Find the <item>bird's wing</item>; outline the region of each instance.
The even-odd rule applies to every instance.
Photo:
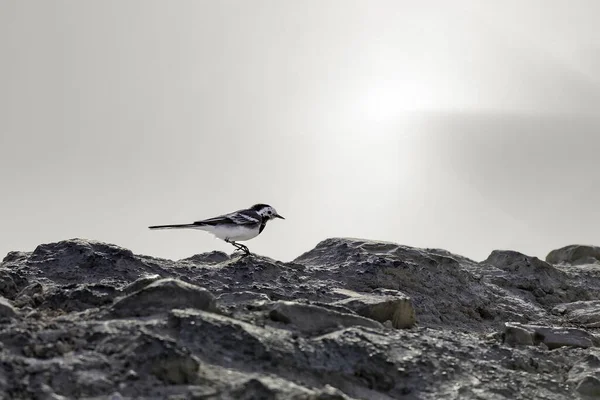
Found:
[[[256,212],[252,210],[242,210],[229,214],[228,216],[234,223],[243,225],[250,224],[256,224],[261,222],[262,220],[261,216]]]
[[[256,224],[261,222],[261,218],[259,214],[252,210],[242,210],[238,211],[208,219],[194,222],[194,224],[199,225],[209,225],[226,224],[247,225],[251,225]]]

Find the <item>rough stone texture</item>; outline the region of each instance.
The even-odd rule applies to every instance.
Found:
[[[567,382],[576,386],[577,393],[586,396],[590,396],[593,398],[600,396],[600,359],[596,350],[590,352],[588,355],[576,362],[569,372]]]
[[[600,301],[594,300],[596,301],[583,301],[561,304],[553,308],[552,311],[562,316],[570,323],[590,328],[600,328]]]
[[[596,398],[600,397],[600,379],[593,376],[585,376],[577,385],[576,389],[577,393],[582,395]]]
[[[218,303],[221,305],[229,305],[250,304],[259,302],[269,302],[271,299],[267,295],[250,291],[241,291],[237,292],[223,293],[218,296]]]
[[[531,302],[545,307],[575,300],[588,298],[588,294],[577,290],[570,285],[567,273],[560,270],[550,264],[535,257],[531,257],[514,251],[495,251],[483,262],[498,269],[502,273],[494,273],[491,281],[497,285],[506,288]]]
[[[595,246],[577,245],[571,245],[551,251],[546,258],[546,262],[554,264],[570,264],[575,265],[599,263],[600,261],[600,247]]]
[[[0,305],[0,392],[6,399],[310,399],[314,400],[365,399],[586,399],[600,396],[600,351],[596,328],[600,317],[600,267],[591,251],[557,250],[546,262],[517,252],[495,251],[482,263],[439,249],[420,249],[384,242],[332,237],[288,264],[257,255],[243,257],[214,251],[175,261],[143,256],[114,245],[79,239],[41,245],[32,252],[10,252],[0,265]]]
[[[358,314],[375,320],[383,323],[387,321],[391,322],[392,327],[400,329],[413,327],[416,322],[415,312],[409,297],[398,291],[387,290],[383,290],[381,294],[377,293],[371,293],[363,294],[348,290],[342,289],[338,289],[333,292],[348,296],[348,298],[337,301],[333,304],[347,307]]]
[[[5,318],[10,318],[15,317],[17,316],[17,312],[7,299],[0,297],[0,319]]]
[[[600,345],[600,338],[593,334],[583,330],[575,328],[553,327],[530,325],[525,325],[517,323],[507,323],[504,333],[506,342],[511,344],[535,345],[542,343],[550,349],[553,349],[565,346],[570,347],[581,347],[586,348]]]
[[[361,326],[375,328],[384,328],[381,324],[374,320],[355,315],[344,313],[313,305],[301,304],[288,301],[279,301],[273,304],[269,313],[271,320],[293,325],[296,330],[303,333],[312,335],[340,329],[351,326]]]
[[[159,280],[152,283],[135,292],[115,301],[111,307],[109,315],[113,317],[133,317],[148,316],[157,313],[170,311],[175,308],[196,308],[204,310],[212,310],[215,306],[215,300],[213,295],[205,289],[176,279],[168,278],[167,279]]]
[[[504,333],[504,342],[510,345],[534,345],[534,331],[527,328],[519,324],[511,323],[507,323]]]

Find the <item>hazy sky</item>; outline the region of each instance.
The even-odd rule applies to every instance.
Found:
[[[79,237],[111,242],[145,254],[176,259],[211,250],[233,251],[233,247],[199,231],[149,231],[148,225],[190,222],[260,203],[272,204],[287,219],[272,221],[258,238],[246,243],[253,251],[284,260],[292,259],[329,236],[347,236],[386,240],[414,246],[443,248],[480,260],[494,249],[510,248],[544,258],[551,249],[574,243],[600,244],[600,58],[599,1],[516,1],[304,1],[0,0],[0,258],[10,250],[33,250],[37,244]]]

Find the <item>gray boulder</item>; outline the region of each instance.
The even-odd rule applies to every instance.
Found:
[[[416,324],[415,310],[409,297],[399,291],[385,290],[381,291],[381,294],[375,293],[360,293],[344,289],[338,289],[333,291],[349,297],[345,299],[336,301],[332,304],[344,306],[349,308],[362,316],[373,319],[382,323],[390,320],[392,327],[399,329],[410,328]]]
[[[600,328],[600,300],[595,300],[593,301],[582,301],[560,304],[553,308],[554,312],[564,317],[568,322],[590,328]]]
[[[420,249],[390,243],[351,239],[336,238],[324,240],[314,248],[293,261],[311,267],[312,275],[341,288],[363,293],[369,293],[376,289],[387,289],[399,291],[410,297],[416,314],[422,326],[443,327],[452,326],[457,329],[477,330],[488,324],[497,325],[494,320],[502,312],[495,302],[501,297],[497,289],[489,286],[482,280],[480,275],[472,273],[478,268],[477,262],[437,249]],[[336,294],[335,300],[342,300],[347,296]]]
[[[156,281],[144,287],[140,290],[117,300],[110,308],[109,316],[114,317],[136,317],[147,316],[158,313],[167,312],[175,308],[196,308],[202,310],[215,310],[215,298],[208,290],[179,280],[169,278]]]
[[[499,269],[499,273],[490,273],[491,282],[501,287],[505,288],[545,307],[550,307],[563,302],[587,298],[587,292],[574,289],[569,284],[569,278],[567,273],[556,268],[552,265],[535,257],[531,257],[515,251],[493,251],[483,263]]]
[[[381,329],[383,326],[374,320],[355,315],[343,313],[317,306],[286,301],[279,301],[270,306],[269,318],[274,321],[281,322],[285,324],[292,324],[296,330],[305,334],[314,334],[323,333],[351,326],[362,326]]]
[[[555,264],[562,264],[575,265],[600,263],[600,247],[596,246],[580,245],[570,245],[552,251],[547,255],[546,260],[548,263]]]
[[[219,305],[232,305],[247,304],[264,302],[268,302],[271,300],[266,294],[249,291],[237,291],[233,292],[225,293],[220,294],[217,298]]]
[[[527,325],[515,323],[506,323],[506,327],[504,332],[505,342],[511,344],[534,345],[542,343],[550,349],[555,349],[561,347],[579,347],[586,348],[600,345],[600,339],[595,335],[584,330],[576,328],[540,326],[536,325]]]
[[[139,291],[153,283],[161,279],[161,276],[157,274],[153,274],[151,275],[146,275],[142,276],[131,283],[127,285],[122,289],[122,293],[126,295]]]
[[[534,346],[534,331],[523,326],[519,324],[511,323],[507,323],[503,334],[504,342],[510,345],[519,345]]]
[[[569,371],[567,381],[575,387],[578,394],[595,398],[600,397],[600,360],[598,351],[593,351],[577,361]]]
[[[0,319],[5,318],[13,318],[17,316],[17,312],[15,309],[8,300],[2,297],[0,297]]]

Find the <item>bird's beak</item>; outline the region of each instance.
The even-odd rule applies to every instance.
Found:
[[[283,216],[276,214],[275,216],[276,218],[285,219]]]

